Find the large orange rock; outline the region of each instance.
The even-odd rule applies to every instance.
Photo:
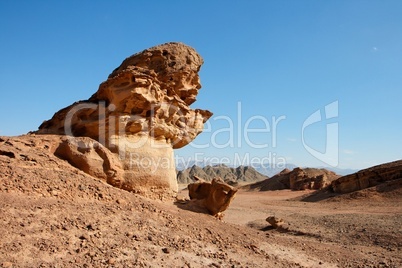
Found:
[[[100,84],[98,91],[87,100],[77,102],[59,111],[49,120],[43,122],[36,134],[54,134],[92,138],[117,155],[124,172],[120,180],[126,189],[143,191],[164,192],[168,191],[177,192],[177,185],[173,149],[180,148],[191,142],[203,129],[203,125],[212,115],[210,111],[190,108],[196,97],[201,87],[198,74],[203,61],[199,54],[192,48],[181,43],[168,43],[147,49],[124,60],[121,65],[110,74],[107,80]],[[71,158],[68,150],[60,150],[59,155],[63,158]]]
[[[302,190],[311,189],[318,190],[323,188],[331,184],[331,182],[340,176],[335,173],[326,169],[304,168],[306,169],[299,168],[295,168],[293,171],[289,172],[289,177],[290,189],[295,190]]]
[[[238,190],[238,189],[231,186],[226,183],[219,177],[215,178],[210,182],[205,181],[196,177],[198,181],[194,183],[188,184],[189,196],[191,200],[198,200],[202,202],[201,204],[206,208],[211,215],[215,216],[220,217],[222,212],[226,210],[230,204]]]

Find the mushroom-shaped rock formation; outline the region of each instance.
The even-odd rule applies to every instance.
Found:
[[[198,74],[203,61],[199,54],[192,48],[181,43],[168,43],[150,48],[129,57],[123,61],[121,65],[110,74],[107,80],[100,84],[98,91],[87,100],[77,102],[57,112],[50,120],[43,122],[36,134],[52,134],[67,135],[73,137],[89,137],[95,140],[119,156],[124,171],[124,175],[116,186],[139,192],[157,192],[169,190],[177,192],[176,174],[173,153],[173,149],[180,148],[191,142],[198,134],[202,132],[204,123],[213,115],[208,110],[193,109],[189,107],[196,99],[198,91],[201,87]]]

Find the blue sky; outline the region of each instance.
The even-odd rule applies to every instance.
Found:
[[[19,135],[38,128],[43,120],[49,119],[56,111],[78,100],[89,98],[96,91],[98,86],[125,57],[152,46],[171,41],[183,42],[195,48],[205,60],[200,74],[203,87],[193,108],[210,109],[215,115],[210,121],[209,129],[195,140],[194,144],[210,145],[201,149],[191,145],[176,151],[176,155],[186,159],[195,157],[241,159],[268,159],[282,161],[302,166],[326,166],[328,162],[319,160],[306,149],[306,145],[318,152],[325,153],[328,123],[338,127],[336,146],[339,160],[336,164],[342,168],[362,168],[402,158],[402,126],[401,122],[402,74],[402,1],[312,1],[95,1],[0,1],[0,27],[2,35],[0,45],[0,86],[2,102],[0,108],[0,135]],[[302,141],[302,124],[319,109],[325,119],[325,106],[337,102],[336,116],[316,123],[305,128]],[[261,129],[259,133],[248,132],[247,137],[252,144],[267,145],[264,149],[248,145],[245,139],[244,130],[249,119],[248,129]],[[272,130],[274,119],[285,118],[278,123],[275,134]],[[228,129],[230,124],[225,118],[233,120],[233,135]]]

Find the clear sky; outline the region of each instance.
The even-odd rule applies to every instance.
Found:
[[[112,71],[128,56],[152,46],[171,41],[183,42],[195,48],[205,60],[200,74],[203,87],[193,107],[211,110],[214,114],[206,130],[191,145],[176,151],[176,156],[184,158],[228,158],[234,162],[246,159],[280,161],[303,166],[325,166],[329,163],[344,168],[358,169],[402,158],[402,1],[379,0],[277,1],[37,1],[0,1],[0,88],[1,94],[0,117],[0,135],[19,135],[38,128],[43,120],[49,119],[58,110],[78,100],[89,98]],[[308,119],[321,111],[321,120],[314,122]]]

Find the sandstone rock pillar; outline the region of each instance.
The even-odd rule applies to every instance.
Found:
[[[36,133],[66,135],[72,139],[76,137],[89,137],[97,141],[112,152],[118,157],[124,170],[123,175],[116,179],[116,186],[132,191],[145,192],[177,192],[177,185],[173,149],[180,148],[191,142],[203,129],[203,125],[212,115],[210,111],[190,108],[196,97],[201,87],[198,74],[203,61],[199,54],[192,48],[181,43],[168,43],[150,48],[126,58],[119,67],[110,74],[107,80],[100,84],[99,89],[87,100],[77,102],[57,112],[51,119],[44,122]]]

